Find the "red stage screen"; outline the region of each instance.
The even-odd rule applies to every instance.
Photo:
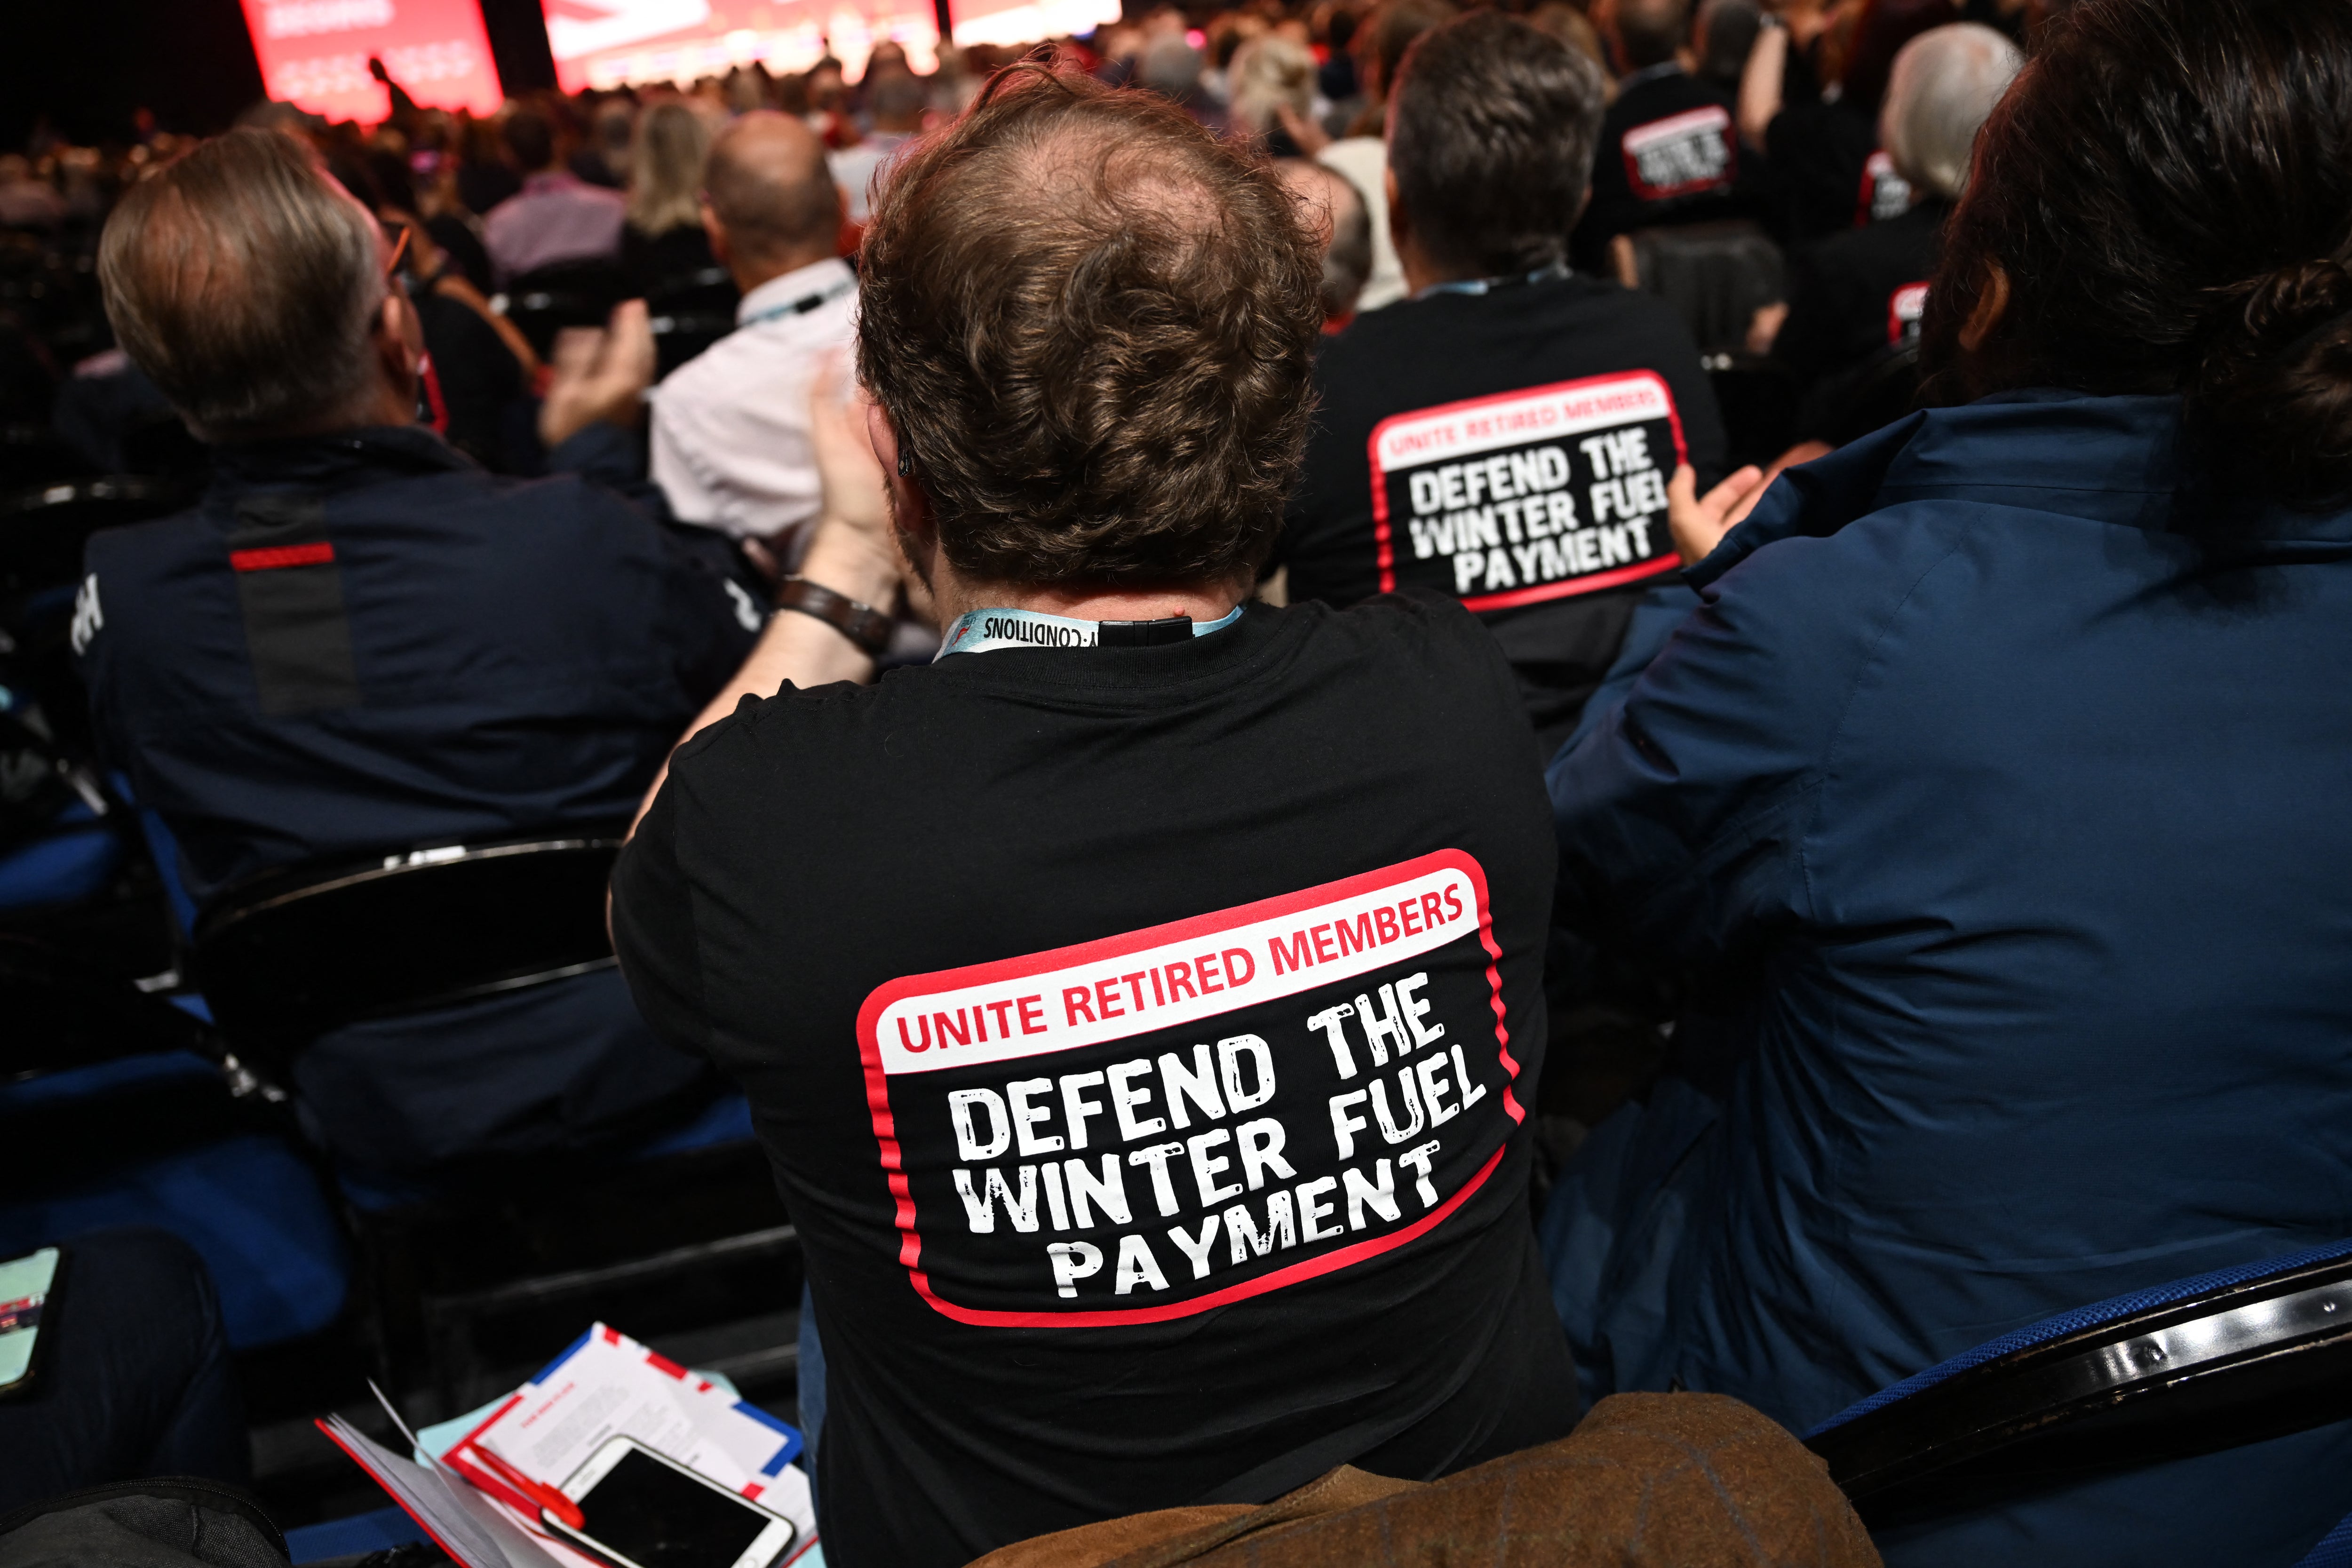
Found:
[[[541,0],[560,84],[568,91],[632,83],[689,82],[761,61],[776,73],[803,70],[830,49],[853,80],[861,75],[871,46],[888,38],[900,42],[919,73],[932,69],[939,40],[932,0]],[[957,43],[1014,43],[1085,31],[1120,16],[1119,0],[951,0]]]
[[[502,98],[477,0],[241,0],[269,97],[331,118],[378,122],[388,113],[388,93],[366,70],[370,56],[382,57],[394,79],[424,106],[495,111]]]

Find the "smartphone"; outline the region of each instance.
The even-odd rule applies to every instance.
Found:
[[[54,1298],[62,1252],[51,1247],[22,1258],[0,1263],[0,1397],[5,1397],[28,1388],[34,1379],[43,1311]]]
[[[791,1521],[626,1437],[608,1439],[559,1489],[581,1507],[584,1525],[576,1531],[543,1514],[544,1528],[614,1568],[770,1568],[793,1543],[797,1531]]]

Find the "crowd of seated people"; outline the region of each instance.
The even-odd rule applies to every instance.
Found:
[[[2332,827],[2352,723],[2352,15],[2266,0],[1554,0],[1533,8],[1388,0],[1204,13],[1161,6],[1027,53],[970,47],[919,76],[900,50],[657,91],[534,96],[478,121],[392,100],[381,127],[326,126],[278,105],[219,135],[0,161],[0,219],[26,255],[88,251],[105,341],[60,374],[37,355],[7,395],[111,468],[159,408],[188,432],[205,480],[165,515],[89,539],[69,633],[96,773],[152,816],[157,865],[195,921],[262,877],[553,833],[616,837],[607,966],[337,1027],[305,1044],[281,1088],[333,1170],[460,1191],[519,1159],[609,1156],[740,1094],[805,1258],[801,1393],[826,1553],[847,1568],[1191,1560],[1251,1530],[1258,1562],[1410,1562],[1472,1539],[1510,1561],[1836,1563],[2293,1565],[2352,1520],[2352,1405],[2185,1449],[2028,1469],[1863,1516],[1799,1439],[2004,1335],[2352,1240],[2351,841]],[[235,1399],[200,1263],[140,1235],[93,1243],[95,1264],[186,1298],[187,1332],[108,1368],[121,1315],[93,1316],[34,1405],[0,1404],[0,1430],[40,1451],[5,1501],[169,1470],[238,1479]],[[1747,267],[1736,352],[1708,339],[1723,312],[1673,280],[1681,246]],[[1792,411],[1760,451],[1721,389],[1736,358]],[[1594,1007],[1629,1016],[1647,1054],[1592,1094]],[[679,359],[677,321],[721,318]]]

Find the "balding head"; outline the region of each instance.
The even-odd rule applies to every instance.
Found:
[[[1277,161],[1275,171],[1300,205],[1301,216],[1321,246],[1323,258],[1321,299],[1327,322],[1341,321],[1352,315],[1373,263],[1370,215],[1364,198],[1351,180],[1338,171],[1311,159],[1292,158]]]
[[[387,296],[381,237],[375,220],[320,171],[308,149],[273,132],[244,128],[206,142],[127,191],[103,231],[98,264],[108,315],[124,349],[205,439],[234,440],[361,421],[380,390],[373,333]]]
[[[829,172],[822,142],[798,118],[762,110],[740,117],[713,141],[704,175],[713,244],[747,290],[761,281],[835,255],[840,219],[840,195]]]
[[[1319,318],[1315,253],[1294,201],[1245,147],[1220,141],[1164,99],[1021,65],[998,75],[964,116],[908,153],[880,193],[863,250],[858,364],[891,427],[910,483],[920,488],[941,555],[965,581],[995,584],[1248,583],[1270,550],[1302,449],[1310,409],[1307,388]]]
[[[1956,201],[1965,183],[1976,135],[2023,64],[2020,50],[2007,38],[1989,26],[1962,23],[1937,27],[1912,39],[1895,58],[1881,117],[1881,141],[1898,171],[1922,196]]]

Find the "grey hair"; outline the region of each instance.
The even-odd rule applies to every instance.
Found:
[[[1965,187],[1975,136],[2023,64],[2020,50],[2003,35],[1980,24],[1960,23],[1936,27],[1911,39],[1895,58],[1881,116],[1881,141],[1899,174],[1922,195],[1954,201]]]
[[[276,132],[245,127],[208,142],[133,186],[113,210],[101,238],[97,266],[108,315],[121,345],[198,434],[208,439],[254,438],[357,412],[374,378],[370,333],[386,291],[378,226],[363,208],[325,176],[306,147]]]

